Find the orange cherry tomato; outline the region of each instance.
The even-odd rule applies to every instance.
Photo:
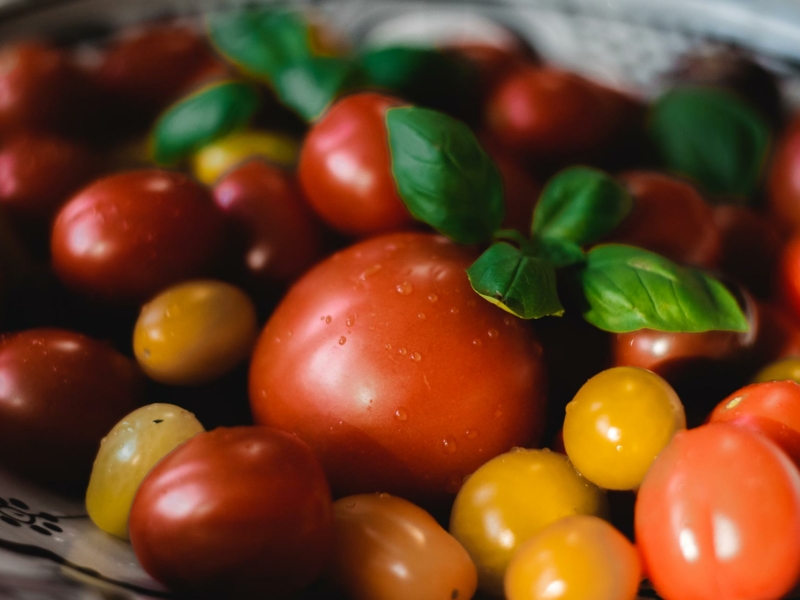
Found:
[[[635,534],[650,580],[658,593],[666,600],[738,600],[746,598],[779,598],[791,590],[800,576],[800,475],[794,465],[779,448],[765,437],[729,424],[715,423],[676,434],[671,444],[659,455],[640,487],[636,503]]]
[[[342,498],[334,503],[335,542],[331,572],[333,577],[351,600],[407,600],[413,598],[470,599],[477,587],[477,574],[475,566],[466,550],[424,510],[404,499],[386,494],[365,494]]]

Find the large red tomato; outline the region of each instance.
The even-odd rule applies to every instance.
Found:
[[[224,242],[224,227],[222,218],[207,190],[186,176],[178,173],[158,170],[142,170],[114,174],[99,180],[82,190],[61,208],[55,220],[51,239],[54,269],[61,279],[71,288],[87,296],[122,304],[132,304],[144,301],[168,285],[182,280],[207,274],[216,260]]]
[[[159,462],[141,484],[131,508],[129,530],[132,545],[138,559],[148,573],[174,590],[218,598],[283,598],[308,586],[326,567],[333,544],[333,506],[329,488],[319,464],[309,447],[294,436],[265,427],[234,427],[198,434]]]
[[[250,395],[255,421],[296,433],[317,451],[335,491],[341,494],[384,491],[426,503],[453,497],[465,477],[489,459],[515,446],[537,443],[543,425],[544,379],[540,346],[530,326],[478,297],[471,289],[465,271],[476,254],[433,234],[399,233],[371,239],[339,252],[307,273],[288,293],[262,332],[251,362]]]
[[[800,477],[796,468],[779,448],[762,436],[728,424],[712,424],[677,434],[652,465],[639,490],[635,511],[636,539],[653,585],[666,600],[740,600],[746,598],[779,598],[792,589],[800,574]]]
[[[362,93],[346,97],[334,104],[328,111],[310,130],[302,147],[298,166],[299,178],[310,204],[323,220],[342,233],[359,236],[393,230],[412,223],[413,219],[397,193],[391,171],[391,162],[385,120],[387,110],[402,103],[398,99],[373,93]]]

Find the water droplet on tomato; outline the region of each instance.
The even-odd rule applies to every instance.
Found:
[[[382,265],[378,264],[375,264],[364,271],[359,275],[358,279],[362,281],[366,280],[369,277],[377,273],[382,269]]]
[[[457,450],[457,446],[456,441],[453,437],[446,437],[442,442],[442,448],[445,453],[450,455],[454,454]]]
[[[332,321],[332,317],[329,315],[328,314],[325,318],[325,322],[326,324],[330,324]]]
[[[356,502],[352,500],[351,500],[347,502],[345,506],[350,509],[355,508],[356,504]]]
[[[465,434],[466,438],[471,440],[475,439],[478,435],[478,431],[476,430],[467,430]]]
[[[433,303],[437,301],[438,300],[438,296],[436,294],[432,293],[428,295],[428,300]]]
[[[454,315],[459,313],[459,309],[457,307],[453,307],[450,309],[450,313]]]
[[[385,344],[385,346],[386,350],[390,350],[392,349],[392,345],[389,343]]]
[[[412,361],[416,362],[420,362],[422,358],[421,354],[417,352],[413,352],[410,357]]]
[[[347,340],[345,336],[341,336],[338,341],[339,346],[340,345],[344,345],[345,344]]]
[[[396,291],[402,295],[407,295],[411,294],[413,290],[413,286],[409,282],[405,281],[396,286]]]
[[[478,338],[476,338],[472,340],[473,347],[474,346],[478,347],[482,346],[482,341]]]
[[[420,313],[417,315],[419,319],[424,320],[426,319],[426,315],[424,313]]]
[[[391,495],[387,493],[384,492],[379,494],[379,498],[383,499],[387,499],[391,497]]]
[[[351,315],[347,317],[346,322],[346,326],[348,327],[352,327],[355,323],[356,319],[355,315]]]
[[[407,353],[407,351],[405,347],[402,347],[398,349],[398,354],[402,355],[400,356],[405,356]]]
[[[396,412],[395,413],[395,418],[399,421],[405,421],[407,418],[407,411],[403,408],[398,408]]]
[[[491,328],[490,328],[487,333],[487,334],[490,339],[494,339],[498,337],[499,333],[497,329]]]

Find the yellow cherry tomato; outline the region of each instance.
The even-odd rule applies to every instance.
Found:
[[[685,412],[677,394],[663,378],[648,370],[632,367],[616,367],[599,373],[586,382],[567,406],[563,432],[563,439],[566,452],[576,469],[589,480],[606,489],[629,490],[638,488],[651,464],[677,431],[686,428]]]
[[[159,382],[176,385],[195,385],[213,380],[229,372],[248,357],[257,335],[257,320],[255,308],[250,298],[238,288],[223,282],[211,280],[201,280],[182,283],[166,289],[143,307],[135,326],[133,344],[137,361],[148,376]]]
[[[93,468],[86,496],[86,506],[90,519],[103,531],[124,539],[128,539],[128,518],[133,500],[140,484],[156,463],[180,445],[205,429],[192,413],[174,405],[166,404],[152,404],[138,409],[121,420],[102,441]]]
[[[788,357],[769,364],[762,368],[753,378],[753,383],[758,383],[771,381],[790,380],[800,383],[800,358],[796,357]]]
[[[487,462],[467,479],[456,497],[451,514],[450,532],[467,550],[478,568],[479,589],[494,595],[502,595],[505,570],[519,545],[549,524],[566,516],[577,514],[607,515],[608,509],[607,499],[604,492],[579,474],[564,455],[545,450],[514,449]]]
[[[214,184],[222,175],[251,158],[264,158],[281,166],[295,166],[299,150],[299,144],[297,140],[285,134],[247,130],[243,130],[231,134],[207,145],[197,152],[192,159],[192,172],[198,180],[208,185]]]
[[[469,555],[456,539],[440,526],[430,514],[407,500],[386,494],[363,494],[343,498],[334,503],[335,543],[331,570],[334,578],[351,600],[395,600],[449,598],[469,600],[477,589],[477,571]]]
[[[560,520],[550,525],[521,545],[515,554],[507,570],[505,578],[505,592],[507,600],[632,600],[636,599],[641,576],[641,563],[635,547],[611,525],[603,520],[593,516],[575,515]]]

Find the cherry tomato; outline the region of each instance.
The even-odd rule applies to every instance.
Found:
[[[85,295],[113,303],[130,304],[142,302],[167,286],[181,280],[204,275],[211,270],[224,241],[224,226],[211,198],[205,189],[185,176],[177,173],[157,170],[144,170],[118,173],[98,180],[81,191],[62,207],[55,220],[51,239],[54,270],[68,286]]]
[[[522,544],[515,554],[506,572],[504,586],[506,600],[636,600],[641,572],[640,560],[636,548],[620,533],[604,520],[590,515],[574,515],[556,521]]]
[[[128,539],[128,519],[135,494],[141,482],[158,461],[196,434],[204,430],[193,414],[179,407],[168,404],[152,404],[136,410],[125,417],[103,438],[92,471],[86,495],[86,507],[90,518],[103,531],[124,539]]]
[[[334,578],[351,600],[407,600],[411,598],[470,599],[477,587],[477,574],[475,566],[465,549],[424,510],[404,499],[386,494],[365,494],[342,498],[334,503],[335,542],[331,572]]]
[[[475,257],[473,251],[431,234],[400,233],[377,237],[341,251],[315,267],[295,284],[269,320],[254,351],[250,370],[250,399],[256,421],[295,433],[315,448],[337,494],[385,491],[425,504],[451,500],[463,478],[489,459],[517,445],[536,444],[543,428],[544,380],[540,346],[530,326],[478,297],[472,290],[464,271]]]
[[[770,211],[775,218],[775,222],[791,232],[800,228],[800,118],[796,118],[784,132],[782,138],[776,148],[768,174],[768,206]]]
[[[0,345],[0,460],[7,466],[37,481],[58,486],[86,483],[101,440],[117,421],[139,404],[142,389],[140,375],[134,362],[118,353],[108,345],[76,333],[55,329],[34,329],[2,337]]]
[[[800,357],[787,357],[764,366],[753,378],[753,383],[758,383],[788,380],[800,383]]]
[[[146,572],[175,591],[223,597],[285,598],[307,586],[326,568],[333,544],[333,507],[329,488],[319,464],[308,446],[292,435],[264,427],[234,427],[198,434],[160,461],[144,480],[135,497],[129,520],[130,538],[135,554]]]
[[[391,172],[389,148],[384,117],[388,109],[402,104],[399,99],[372,93],[362,93],[346,97],[335,103],[309,131],[301,149],[298,171],[300,182],[309,202],[318,215],[336,230],[349,235],[362,236],[398,229],[411,224],[413,220],[397,193]]]
[[[453,505],[450,522],[450,531],[469,553],[478,568],[478,588],[489,594],[502,595],[505,572],[517,548],[524,542],[549,524],[569,515],[584,514],[603,516],[609,511],[604,492],[579,474],[564,455],[545,450],[526,450],[518,448],[486,462],[466,480]]]
[[[563,432],[565,449],[575,468],[590,481],[604,488],[618,490],[630,490],[638,487],[654,459],[669,442],[676,432],[687,426],[683,407],[676,393],[665,380],[651,371],[630,367],[618,367],[601,372],[586,383],[567,406]]]
[[[787,313],[786,309],[773,302],[759,302],[757,306],[758,314],[758,329],[754,352],[755,365],[763,367],[767,363],[773,362],[781,358],[800,356],[800,324]]]
[[[199,280],[186,282],[169,287],[143,306],[134,330],[133,345],[136,358],[145,373],[156,381],[176,385],[194,385],[214,380],[229,372],[248,357],[258,333],[255,307],[251,299],[237,287],[216,280]]]
[[[780,303],[795,320],[800,320],[800,234],[790,240],[783,249],[779,260],[778,269],[777,294]]]
[[[800,476],[784,453],[767,438],[728,424],[711,424],[677,434],[651,467],[638,493],[635,519],[636,537],[649,577],[657,592],[667,600],[729,600],[747,598],[780,598],[794,586],[800,576]]]
[[[245,130],[232,133],[203,147],[192,159],[192,170],[196,178],[207,185],[214,185],[223,175],[252,158],[262,158],[281,166],[290,167],[295,165],[299,149],[297,141],[293,137],[278,133],[250,130]]]
[[[88,94],[88,84],[66,53],[46,43],[35,41],[26,41],[4,46],[0,52],[0,110],[0,133],[6,136],[10,133],[29,130],[48,131],[59,131],[65,128],[69,129],[70,121],[75,121],[77,114],[83,111],[82,105]]]
[[[233,251],[238,269],[244,273],[247,281],[257,288],[273,287],[277,283],[289,283],[311,266],[322,255],[322,242],[321,229],[305,202],[293,174],[260,160],[251,160],[227,174],[215,186],[213,192],[216,205],[226,217],[234,247]]]
[[[0,204],[14,214],[49,219],[77,188],[86,183],[97,167],[90,152],[81,145],[52,135],[27,133],[15,136],[4,143],[0,149]]]
[[[725,422],[746,428],[766,436],[785,452],[796,464],[800,466],[800,383],[789,380],[756,383],[746,386],[738,390],[720,402],[709,417],[709,422]]]
[[[486,103],[486,121],[490,132],[503,146],[512,151],[531,153],[535,156],[556,159],[577,159],[596,152],[621,126],[625,104],[618,95],[573,73],[531,65],[526,67],[514,69],[496,88]]]
[[[719,233],[713,222],[713,210],[691,184],[656,172],[636,171],[623,174],[620,179],[634,199],[633,210],[611,235],[612,241],[641,247],[653,251],[681,264],[712,267],[720,260],[721,242]]]

